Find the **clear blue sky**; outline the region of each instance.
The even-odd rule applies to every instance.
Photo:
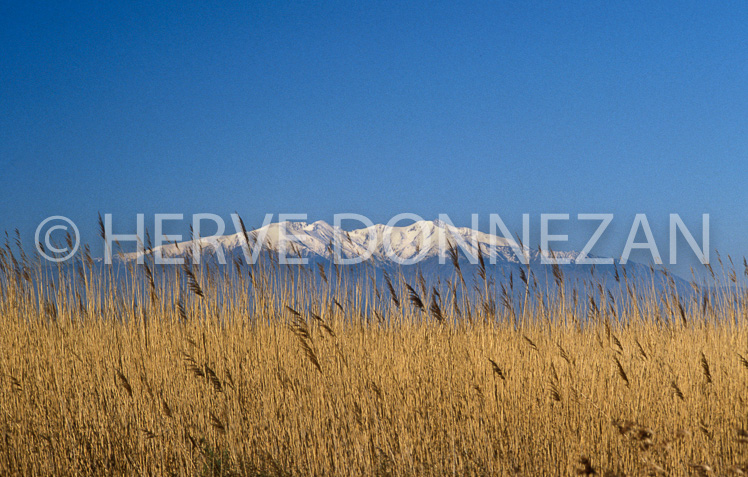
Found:
[[[306,212],[311,220],[329,220],[338,212],[357,212],[383,223],[399,212],[413,212],[429,219],[446,212],[457,224],[468,225],[471,213],[498,213],[517,231],[524,212],[613,212],[617,217],[599,251],[620,254],[635,213],[647,213],[665,258],[668,213],[677,211],[697,233],[702,212],[712,215],[712,245],[740,257],[748,252],[748,4],[744,2],[567,2],[413,3],[327,2],[323,5],[246,2],[225,5],[124,2],[62,2],[2,2],[0,10],[0,230],[18,228],[30,242],[37,224],[50,214],[66,215],[78,223],[85,242],[97,243],[96,213],[113,213],[119,227],[132,227],[137,212],[217,213],[225,216],[236,210],[253,226],[268,212]],[[553,232],[572,234],[572,249],[584,244],[587,235],[575,233],[574,222]]]

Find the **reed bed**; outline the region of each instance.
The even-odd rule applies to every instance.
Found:
[[[4,475],[578,475],[744,475],[748,470],[748,356],[747,297],[733,265],[710,271],[711,284],[693,282],[687,295],[677,290],[669,274],[663,287],[641,285],[623,270],[609,283],[593,274],[583,283],[567,284],[561,267],[551,269],[553,287],[538,286],[534,270],[497,278],[483,265],[469,274],[453,254],[453,279],[432,285],[420,276],[409,281],[403,273],[380,276],[367,266],[352,270],[330,266],[283,268],[270,255],[258,264],[217,267],[210,264],[177,266],[122,264],[120,269],[98,266],[86,251],[73,265],[48,267],[7,246],[0,253],[0,472]]]

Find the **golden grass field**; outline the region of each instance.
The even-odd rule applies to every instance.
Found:
[[[431,289],[398,276],[376,281],[364,272],[354,276],[333,268],[306,268],[280,275],[274,262],[229,267],[129,265],[121,281],[93,266],[87,255],[73,267],[45,268],[5,249],[0,255],[0,475],[538,475],[744,475],[748,470],[748,298],[730,264],[713,274],[722,287],[714,290],[693,282],[693,298],[681,298],[675,290],[636,286],[625,273],[611,283],[598,283],[595,275],[575,287],[594,298],[583,302],[570,292],[561,270],[553,269],[556,288],[542,290],[529,276],[497,277],[494,284],[483,272],[462,278],[457,267],[452,281]],[[524,299],[512,299],[515,288]]]

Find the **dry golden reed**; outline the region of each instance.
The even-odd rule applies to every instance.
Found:
[[[524,270],[516,284],[513,276],[493,277],[482,264],[472,276],[453,254],[454,278],[429,289],[421,277],[409,280],[399,272],[378,277],[372,268],[317,267],[286,269],[269,259],[256,265],[163,267],[152,263],[103,272],[87,255],[73,266],[51,268],[16,257],[8,246],[0,252],[0,474],[5,475],[595,475],[744,475],[748,461],[748,335],[745,290],[730,279],[710,287],[694,282],[688,295],[671,286],[656,288],[639,283],[625,269],[607,284],[597,275],[574,285],[561,269],[553,268],[549,288],[540,287],[533,270]]]

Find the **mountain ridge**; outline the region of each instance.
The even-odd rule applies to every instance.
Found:
[[[523,251],[515,240],[465,227],[457,227],[440,220],[424,220],[398,227],[379,224],[348,231],[319,220],[314,222],[288,221],[270,223],[248,233],[249,250],[244,246],[247,242],[243,232],[162,244],[146,250],[145,255],[155,254],[168,259],[183,257],[196,251],[202,255],[207,251],[223,257],[243,252],[253,253],[259,243],[263,244],[262,249],[272,249],[282,252],[289,258],[308,258],[313,257],[343,259],[349,261],[344,263],[357,263],[369,259],[388,264],[396,263],[408,265],[436,257],[440,262],[449,261],[449,245],[454,245],[473,263],[477,263],[479,251],[488,262],[520,263]],[[574,261],[581,254],[573,252],[554,252],[553,257]],[[525,253],[531,262],[541,260],[541,251],[525,249]],[[136,260],[141,252],[122,253],[124,261]]]

